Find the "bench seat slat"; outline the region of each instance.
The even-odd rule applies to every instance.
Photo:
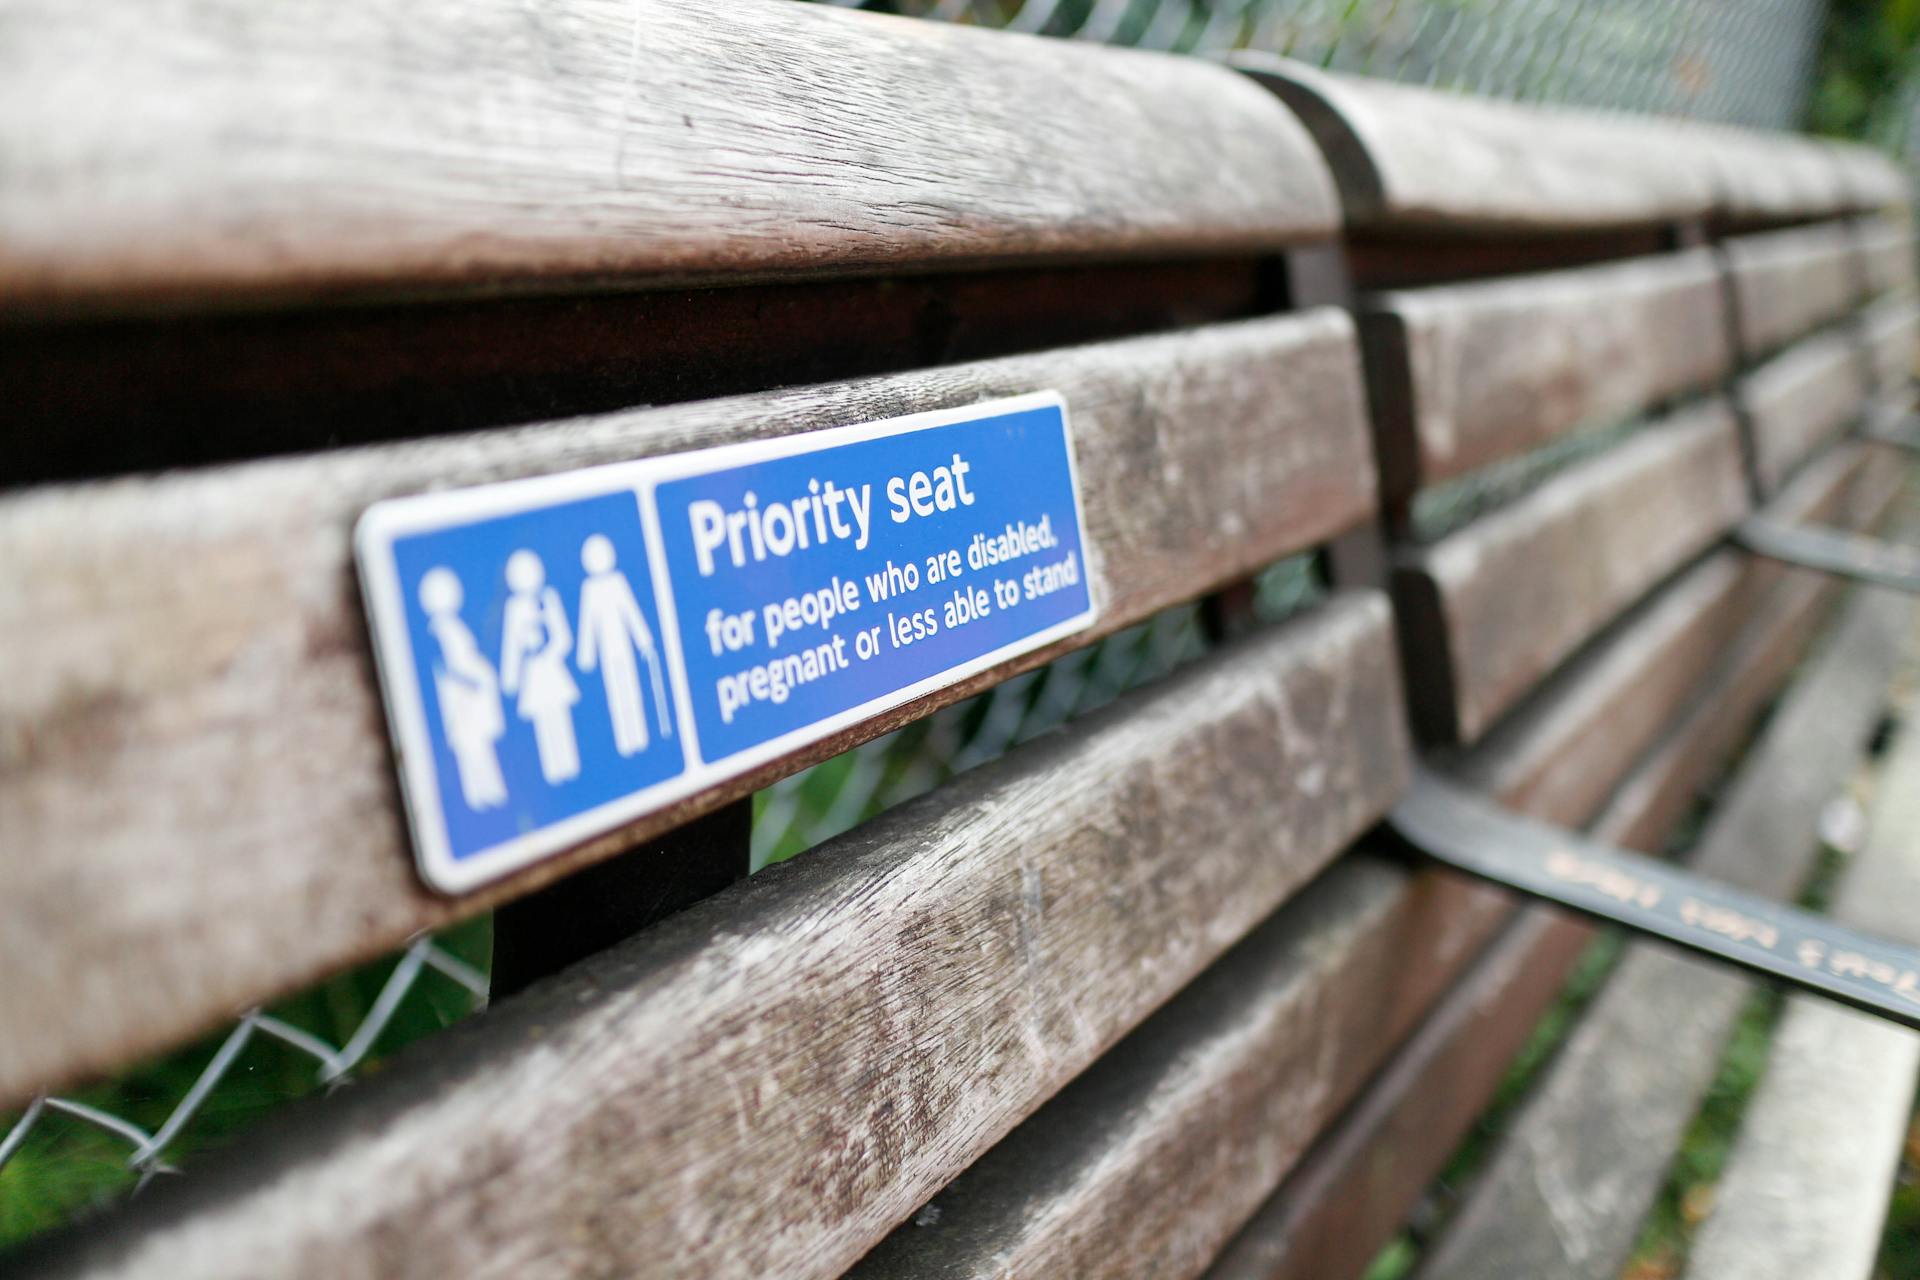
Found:
[[[305,1132],[274,1135],[224,1173],[214,1167],[134,1203],[112,1232],[77,1233],[53,1274],[331,1275],[378,1271],[392,1240],[437,1274],[539,1276],[584,1270],[709,1275],[834,1275],[1258,922],[1381,815],[1405,782],[1407,754],[1386,598],[1372,592],[1347,594],[885,815],[825,847],[732,887],[451,1034],[417,1046],[412,1059],[308,1112]]]
[[[0,605],[0,642],[13,674],[0,696],[0,821],[8,846],[0,877],[0,1106],[213,1027],[248,1006],[400,946],[415,933],[513,896],[826,757],[1353,526],[1373,509],[1374,480],[1351,323],[1338,310],[1324,310],[937,370],[502,431],[153,478],[27,491],[0,498],[0,562],[28,567]],[[1069,402],[1099,616],[1091,632],[902,707],[465,901],[450,902],[421,888],[408,856],[349,554],[351,523],[378,498],[919,412],[1052,387]]]
[[[1455,886],[1454,945],[1474,948],[1511,919],[1498,944],[1369,1089],[1365,1097],[1330,1130],[1220,1256],[1209,1280],[1336,1280],[1357,1278],[1395,1230],[1489,1099],[1558,983],[1539,976],[1563,973],[1589,930],[1542,907],[1514,912],[1510,896],[1444,871],[1426,871],[1421,878]],[[1612,727],[1611,699],[1639,673],[1651,682],[1659,664],[1695,654],[1700,625],[1716,632],[1718,621],[1689,625],[1667,620],[1671,641],[1649,643],[1665,604],[1648,614],[1649,621],[1601,642],[1622,660],[1587,657],[1556,676],[1545,693],[1466,756],[1457,769],[1523,810],[1568,825],[1582,825],[1606,799],[1591,828],[1601,837],[1633,847],[1657,848],[1796,662],[1824,606],[1839,592],[1832,580],[1725,551],[1662,593],[1677,602],[1706,580],[1716,560],[1746,559],[1746,583],[1713,607],[1722,609],[1746,596],[1760,602],[1715,663],[1710,656],[1685,677],[1696,694],[1650,752],[1642,741],[1624,782],[1609,774],[1585,789],[1544,785],[1559,758],[1554,743]],[[1848,521],[1865,452],[1845,449],[1812,470],[1781,498],[1774,514],[1800,519]],[[1868,516],[1891,499],[1883,488],[1860,512]],[[1405,945],[1402,964],[1419,965],[1420,947]],[[1518,1009],[1512,1017],[1482,1017],[1486,1010]],[[1515,732],[1526,719],[1541,722],[1528,732]]]
[[[705,281],[1050,259],[1247,252],[1332,233],[1339,221],[1329,180],[1305,133],[1270,96],[1224,69],[1193,60],[761,0],[690,6],[671,0],[564,0],[508,8],[476,0],[397,8],[370,0],[296,0],[266,8],[242,0],[215,0],[157,11],[137,0],[6,0],[0,14],[0,147],[16,180],[0,188],[0,309],[110,309],[191,300]]]
[[[1752,433],[1755,469],[1763,493],[1776,493],[1800,464],[1862,413],[1867,389],[1862,354],[1851,334],[1831,331],[1798,343],[1741,379],[1738,394]]]
[[[1410,660],[1423,675],[1410,691],[1416,712],[1431,738],[1471,742],[1547,672],[1654,584],[1704,549],[1744,512],[1746,503],[1734,420],[1724,403],[1716,399],[1666,418],[1610,452],[1553,479],[1515,503],[1432,545],[1403,555],[1393,575]]]
[[[1686,391],[1708,387],[1730,367],[1719,272],[1709,251],[1698,251],[1513,279],[1383,293],[1369,299],[1362,320],[1381,431],[1383,478],[1390,493],[1408,493],[1537,446],[1578,425],[1623,418]]]
[[[1857,250],[1846,225],[1836,223],[1733,238],[1723,243],[1733,290],[1737,330],[1748,358],[1758,357],[1847,312],[1859,298]]]
[[[1743,1276],[1758,1280],[1857,1280],[1873,1272],[1920,1071],[1920,1035],[1815,997],[1789,994],[1759,1087],[1742,1116],[1738,1139],[1718,1182],[1713,1209],[1689,1249],[1690,1277]],[[1920,793],[1910,782],[1920,774],[1920,735],[1909,728],[1879,766],[1868,836],[1847,866],[1831,912],[1842,923],[1910,943],[1920,940],[1910,909],[1920,888]]]

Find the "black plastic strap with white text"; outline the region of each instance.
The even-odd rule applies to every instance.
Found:
[[[1920,950],[1852,930],[1829,919],[1720,884],[1658,860],[1609,846],[1512,812],[1469,789],[1418,768],[1411,788],[1389,815],[1389,826],[1413,848],[1446,864],[1513,889],[1699,952],[1886,1018],[1920,1030]]]

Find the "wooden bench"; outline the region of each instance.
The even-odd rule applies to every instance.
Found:
[[[1872,527],[1898,486],[1895,460],[1834,438],[1865,415],[1869,390],[1902,397],[1913,359],[1896,348],[1913,278],[1899,221],[1847,217],[1870,198],[1808,166],[1802,195],[1744,189],[1752,166],[1698,164],[1683,145],[1622,125],[1618,165],[1579,142],[1596,123],[1271,67],[1261,73],[1314,126],[1378,260],[1391,265],[1394,237],[1497,242],[1514,226],[1563,235],[1598,257],[1594,209],[1610,211],[1621,264],[1362,295],[1360,306],[1384,477],[1402,529],[1394,586],[1416,726],[1455,754],[1453,769],[1528,813],[1581,823],[1617,842],[1653,849],[1780,681],[1834,587],[1708,546],[1758,498],[1776,519]],[[1722,971],[1645,946],[1635,949],[1567,1046],[1422,1266],[1421,1276],[1612,1275],[1619,1271],[1718,1056],[1745,984]],[[1534,907],[1506,928],[1365,1099],[1242,1233],[1215,1270],[1222,1276],[1327,1274],[1326,1251],[1357,1234],[1333,1272],[1356,1274],[1466,1133],[1589,931]],[[1697,866],[1780,897],[1792,897],[1811,859],[1817,813],[1851,770],[1879,714],[1902,614],[1885,601],[1863,600],[1771,725],[1695,845]],[[1523,497],[1433,541],[1421,536],[1421,497],[1475,463],[1678,400],[1607,453],[1574,463]],[[1450,207],[1442,177],[1508,145],[1585,161],[1530,188],[1466,182]],[[1689,174],[1718,173],[1705,193],[1648,173],[1636,156],[1656,149]],[[1855,310],[1870,288],[1889,291],[1860,316],[1880,370],[1865,382]],[[1557,742],[1561,758],[1532,778],[1516,765],[1541,740]],[[1681,969],[1722,994],[1718,1000],[1672,976]],[[1407,190],[1405,208],[1363,193]],[[1568,707],[1585,707],[1594,720],[1567,725]],[[1743,452],[1754,468],[1752,490],[1738,475]],[[1653,228],[1674,248],[1647,254]],[[1716,390],[1732,388],[1740,426]],[[1717,331],[1722,288],[1731,326]],[[1794,218],[1808,225],[1749,230]]]
[[[19,482],[0,496],[0,559],[20,570],[0,616],[0,829],[0,1107],[105,1076],[431,930],[497,907],[494,1006],[99,1220],[9,1257],[24,1274],[1355,1275],[1398,1228],[1557,990],[1589,930],[1464,878],[1407,862],[1375,829],[1406,785],[1415,751],[1522,811],[1657,850],[1787,680],[1843,589],[1725,545],[1748,512],[1871,529],[1900,485],[1891,446],[1844,438],[1873,392],[1896,413],[1915,336],[1898,175],[1856,151],[1779,138],[1554,115],[1266,65],[1219,65],[759,0],[698,12],[661,0],[622,6],[272,9],[216,0],[161,21],[109,0],[27,23],[0,76],[0,134],[35,182],[0,186],[0,382],[25,389],[6,431]],[[1069,404],[1097,617],[1090,629],[859,722],[467,896],[436,895],[415,875],[350,551],[353,524],[374,501],[973,404],[1039,390]],[[1217,643],[1191,665],[777,867],[745,878],[753,791],[1158,614],[1200,600]],[[1771,727],[1740,775],[1771,807],[1781,862],[1878,714],[1905,610],[1863,594],[1788,697],[1829,726],[1823,774]],[[1311,554],[1325,587],[1279,622],[1249,605],[1258,573]],[[1714,820],[1736,850],[1755,820],[1736,794]]]

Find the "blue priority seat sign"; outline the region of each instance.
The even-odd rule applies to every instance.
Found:
[[[423,876],[438,890],[463,892],[882,711],[1089,626],[1095,615],[1065,403],[1046,392],[969,407],[477,488],[391,500],[366,510],[356,530],[356,552],[408,815]]]

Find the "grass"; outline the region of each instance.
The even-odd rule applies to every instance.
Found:
[[[1920,1280],[1920,1117],[1910,1123],[1903,1147],[1902,1156],[1875,1271],[1877,1280]]]

